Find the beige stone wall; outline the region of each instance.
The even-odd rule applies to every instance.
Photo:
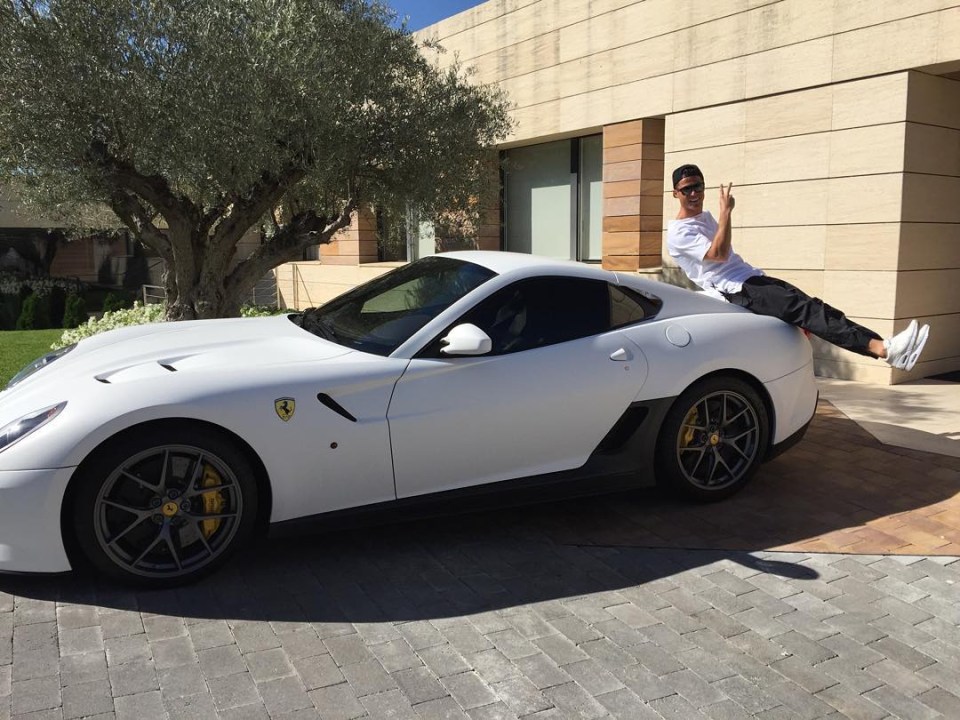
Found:
[[[677,209],[669,190],[671,168],[686,162],[696,162],[704,172],[708,185],[706,208],[716,210],[718,183],[735,183],[734,243],[736,250],[750,262],[809,291],[884,336],[903,328],[912,316],[932,325],[932,337],[921,362],[910,374],[889,370],[886,365],[816,341],[815,346],[819,374],[883,383],[896,382],[955,370],[960,360],[960,214],[960,83],[911,71],[667,116],[665,138],[664,217],[671,218]],[[673,265],[664,252],[664,266]]]
[[[909,79],[904,164],[903,208],[898,259],[899,277],[896,298],[896,314],[906,316],[921,316],[934,330],[921,368],[924,376],[960,369],[960,82],[912,72]]]
[[[332,265],[324,261],[304,261],[285,264],[275,269],[274,273],[276,281],[278,298],[282,307],[299,310],[320,305],[361,283],[371,280],[404,263],[369,263],[358,265]]]
[[[960,8],[949,0],[721,0],[677,4],[677,0],[492,0],[421,31],[420,35],[436,37],[448,52],[436,55],[437,63],[448,64],[456,60],[475,68],[477,81],[499,83],[515,102],[516,131],[510,142],[525,144],[532,140],[579,133],[583,129],[703,107],[960,60]]]

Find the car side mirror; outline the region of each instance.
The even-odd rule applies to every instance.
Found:
[[[464,323],[451,329],[447,336],[441,339],[441,353],[448,355],[464,355],[468,356],[483,355],[491,351],[492,347],[492,340],[485,332],[475,325],[468,323]]]

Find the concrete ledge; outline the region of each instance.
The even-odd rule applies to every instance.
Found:
[[[960,457],[960,383],[926,379],[889,386],[881,386],[819,377],[818,384],[822,397],[882,443],[889,445],[956,457]]]

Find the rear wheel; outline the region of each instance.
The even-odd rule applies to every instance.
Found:
[[[742,380],[732,377],[714,377],[695,383],[678,398],[666,417],[658,444],[657,455],[658,473],[673,489],[686,497],[701,501],[715,501],[731,496],[744,486],[759,466],[765,454],[769,435],[769,420],[765,405],[754,388]]]
[[[121,437],[103,448],[82,468],[72,513],[78,543],[87,559],[102,573],[128,583],[157,587],[172,586],[196,580],[220,566],[251,535],[256,519],[258,502],[256,478],[245,455],[228,438],[204,428],[172,428],[168,426]]]

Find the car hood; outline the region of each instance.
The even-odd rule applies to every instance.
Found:
[[[300,363],[312,363],[355,355],[354,351],[310,334],[291,322],[288,316],[157,323],[114,330],[82,340],[73,350],[11,388],[0,393],[0,418],[8,416],[13,405],[23,412],[30,412],[46,401],[54,403],[63,400],[69,388],[95,381],[111,385],[149,382],[153,379],[168,378],[173,372],[182,377],[206,373],[224,375],[234,372],[248,374],[265,368]]]

